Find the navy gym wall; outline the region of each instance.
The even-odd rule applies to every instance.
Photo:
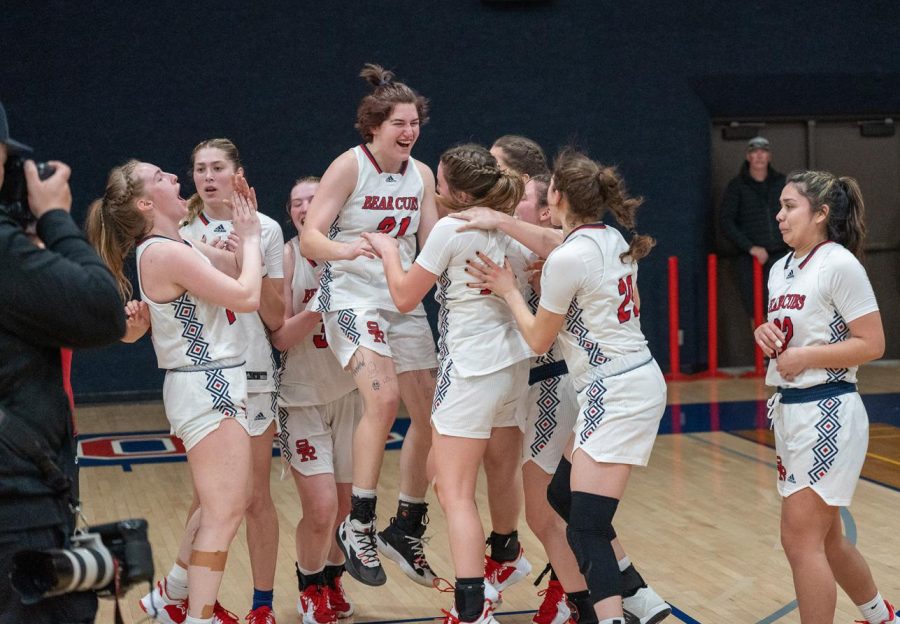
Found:
[[[523,2],[433,1],[233,3],[118,3],[6,2],[0,11],[0,97],[7,107],[13,136],[36,147],[41,158],[59,158],[72,164],[76,219],[82,220],[89,201],[102,192],[107,169],[133,156],[182,174],[185,194],[192,190],[185,174],[190,149],[202,139],[223,135],[235,139],[265,212],[282,221],[285,197],[295,176],[320,173],[337,154],[360,140],[353,129],[356,104],[366,89],[356,75],[365,61],[380,62],[432,100],[432,114],[414,153],[433,167],[441,150],[458,141],[488,142],[504,133],[522,133],[537,139],[550,153],[572,141],[601,161],[618,164],[633,192],[646,198],[639,227],[657,237],[659,246],[641,266],[642,321],[653,352],[666,368],[666,256],[677,255],[681,263],[683,359],[686,368],[701,366],[705,357],[705,255],[710,248],[709,125],[712,116],[867,113],[900,111],[900,55],[895,54],[900,25],[893,2],[854,4],[834,1],[762,2],[640,3],[581,0]],[[138,343],[76,354],[73,382],[80,399],[159,396],[161,379],[147,338]]]

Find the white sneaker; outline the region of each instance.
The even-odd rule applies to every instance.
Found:
[[[524,549],[520,546],[519,554],[515,560],[507,562],[498,562],[486,555],[485,558],[485,582],[491,584],[499,593],[522,579],[530,573],[532,569],[532,564],[524,557]]]
[[[187,599],[173,599],[168,596],[165,588],[166,580],[164,578],[158,582],[152,591],[140,599],[139,604],[140,608],[154,620],[163,624],[183,624],[187,616]]]
[[[623,608],[627,613],[631,615],[641,624],[656,624],[660,622],[671,614],[671,608],[650,586],[645,586],[640,589],[631,597],[623,598]]]

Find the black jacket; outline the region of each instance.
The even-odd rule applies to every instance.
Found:
[[[60,347],[91,347],[112,343],[125,334],[124,308],[114,279],[67,212],[53,209],[37,221],[37,233],[47,248],[41,250],[31,242],[17,223],[0,211],[0,389],[0,405],[11,417],[28,426],[48,447],[56,465],[77,480],[72,418],[68,400],[63,388]],[[6,530],[55,524],[64,518],[48,517],[47,504],[58,498],[46,484],[31,461],[15,452],[0,438],[0,527]]]
[[[753,245],[763,247],[768,251],[777,253],[787,251],[779,231],[775,218],[780,208],[780,194],[785,184],[785,176],[769,166],[768,175],[762,183],[751,178],[748,162],[744,162],[738,175],[730,181],[726,189],[720,212],[720,216],[723,233],[743,252],[748,252]]]

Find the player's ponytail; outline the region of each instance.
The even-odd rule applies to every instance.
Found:
[[[124,260],[134,249],[138,239],[147,231],[147,223],[144,216],[137,207],[136,202],[143,192],[143,182],[133,174],[139,161],[131,160],[111,170],[109,174],[104,196],[91,203],[85,224],[87,237],[115,278],[123,301],[130,300],[133,290],[132,285],[124,273]]]
[[[636,232],[636,211],[643,204],[643,199],[631,197],[628,193],[623,180],[615,168],[602,165],[592,160],[586,155],[571,149],[567,149],[560,153],[554,164],[552,183],[554,189],[565,195],[568,203],[569,213],[577,224],[600,221],[607,210],[612,212],[617,222],[630,236],[629,249],[619,257],[624,262],[628,256],[636,261],[648,255],[655,243],[653,237]]]

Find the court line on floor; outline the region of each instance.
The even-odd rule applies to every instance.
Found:
[[[425,617],[396,620],[374,620],[359,622],[355,624],[411,624],[419,622],[432,622],[440,619],[444,616],[438,616],[436,617]],[[702,624],[673,605],[669,603],[672,608],[672,615],[686,624]],[[523,610],[519,611],[498,611],[493,614],[499,617],[521,615],[528,615],[536,613],[536,610]]]
[[[775,468],[775,464],[770,462],[737,450],[703,438],[696,434],[683,434],[691,439],[743,458]],[[840,513],[844,526],[846,539],[855,545],[857,541],[857,527],[854,518],[847,508],[841,506]],[[798,608],[797,601],[794,600],[759,620],[755,624],[771,624]],[[728,433],[739,439],[756,444],[755,442],[729,432],[722,433]]]

